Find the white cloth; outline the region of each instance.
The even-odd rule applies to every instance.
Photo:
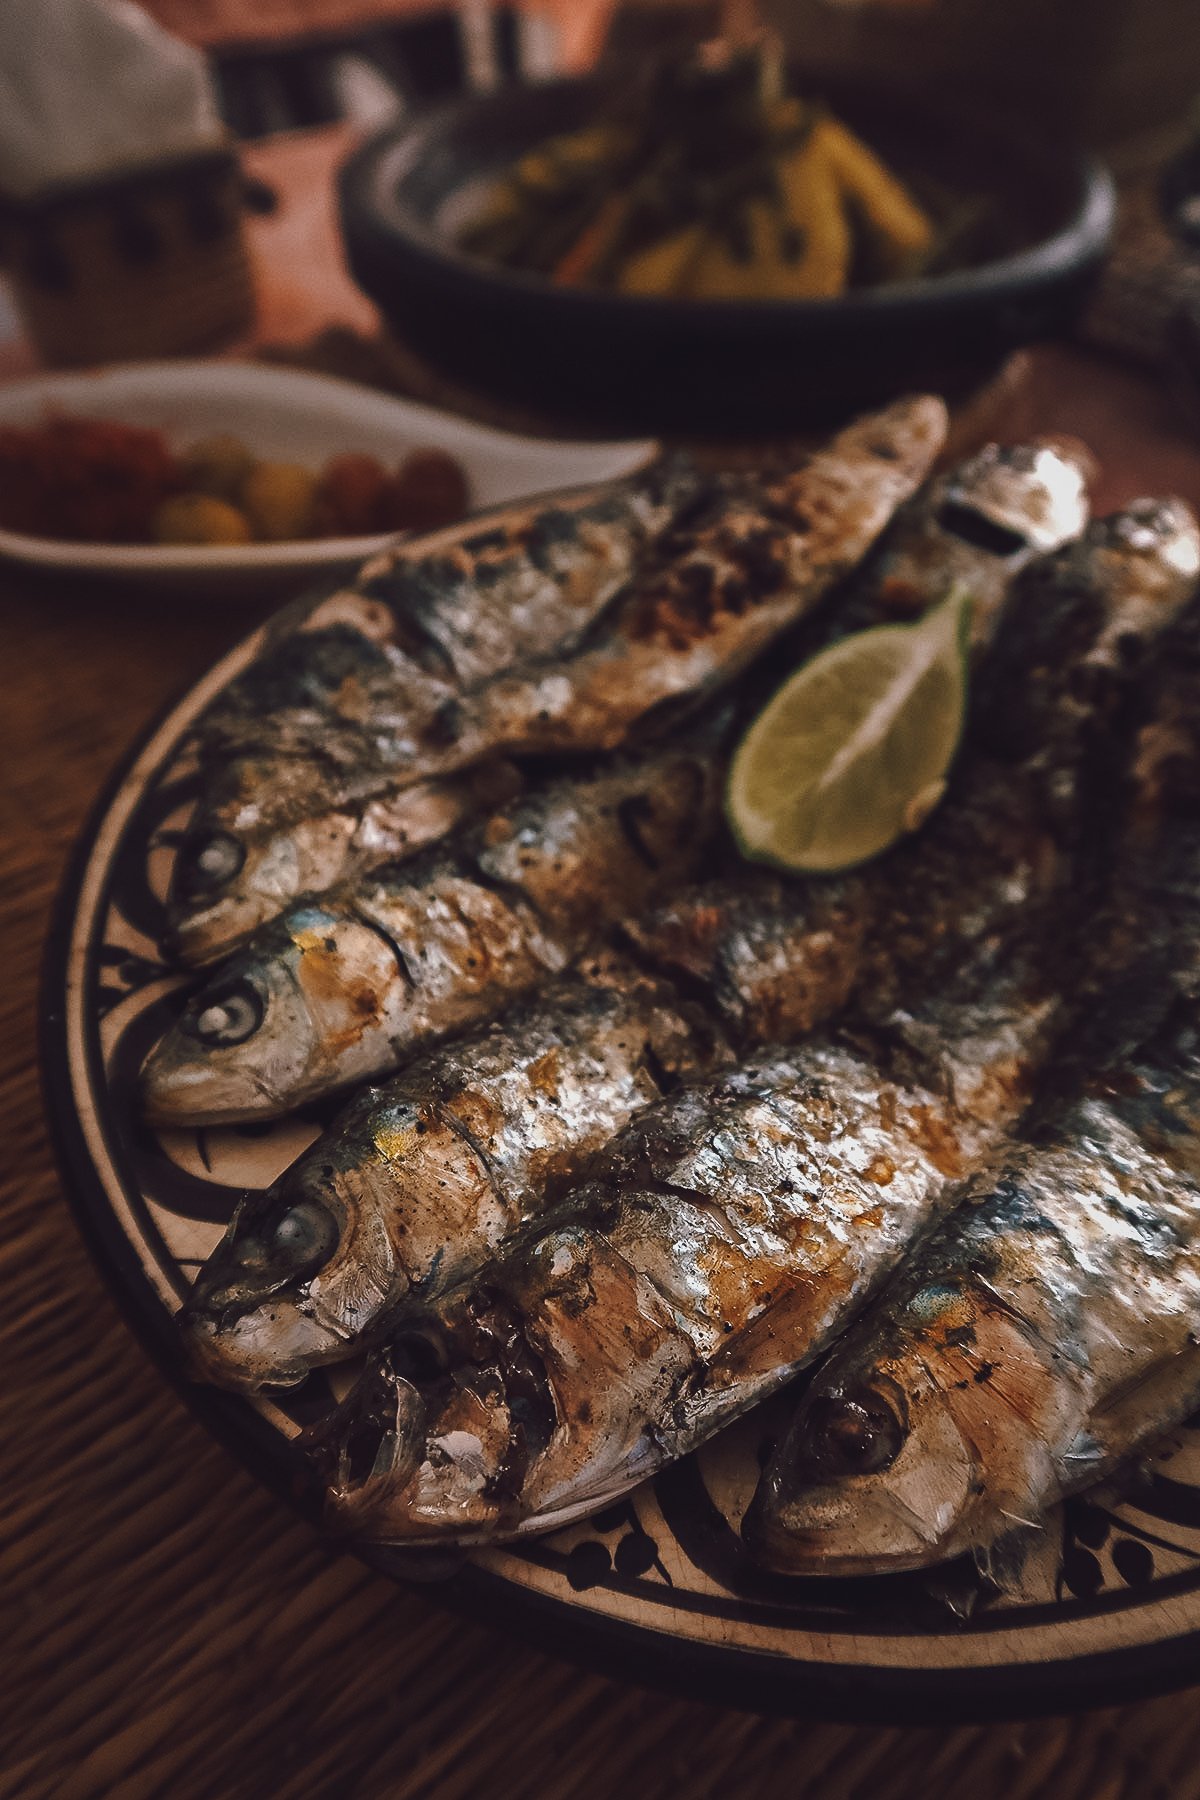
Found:
[[[93,177],[218,144],[225,140],[204,55],[158,26],[133,0],[0,0],[0,190],[18,198],[30,198],[46,187]]]

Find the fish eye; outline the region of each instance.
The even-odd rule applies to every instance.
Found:
[[[186,838],[180,849],[175,868],[175,883],[183,898],[197,899],[210,895],[225,885],[237,875],[244,864],[246,852],[244,844],[227,832],[215,831]]]
[[[872,1387],[864,1386],[836,1396],[820,1396],[811,1405],[805,1423],[803,1441],[807,1457],[817,1472],[827,1478],[843,1478],[876,1474],[889,1467],[900,1453],[907,1434],[907,1420],[902,1418],[895,1402]]]
[[[332,1251],[338,1241],[338,1228],[332,1215],[319,1201],[305,1197],[283,1212],[266,1235],[273,1256],[290,1261],[324,1261]]]
[[[1014,528],[998,523],[962,500],[948,499],[938,512],[937,522],[941,529],[987,554],[1007,558],[1029,548],[1026,538]]]
[[[184,1016],[181,1025],[204,1045],[227,1047],[238,1045],[250,1038],[262,1025],[265,1013],[264,1002],[256,987],[249,980],[243,980],[203,997]]]

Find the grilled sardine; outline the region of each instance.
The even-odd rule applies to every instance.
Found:
[[[324,1137],[266,1192],[246,1199],[198,1278],[182,1320],[198,1366],[224,1385],[285,1384],[371,1340],[399,1302],[427,1306],[468,1277],[527,1219],[547,1207],[633,1114],[687,1076],[731,1058],[704,1015],[618,958],[603,956],[489,1026],[415,1061],[388,1085],[359,1094]]]
[[[760,1484],[748,1526],[760,1555],[773,1566],[813,1574],[872,1573],[920,1567],[971,1549],[984,1559],[999,1541],[1033,1529],[1050,1505],[1107,1474],[1149,1438],[1186,1416],[1200,1400],[1200,862],[1200,632],[1190,615],[1173,642],[1167,691],[1144,738],[1127,858],[1113,903],[1093,922],[1093,969],[1084,984],[1085,1011],[1056,1073],[1056,1088],[1083,1087],[1045,1107],[1024,1141],[1008,1146],[968,1185],[957,1209],[819,1371]]]
[[[381,1075],[442,1038],[476,1026],[577,959],[613,920],[644,905],[702,869],[720,816],[720,724],[682,745],[573,781],[559,781],[477,827],[457,849],[368,878],[351,889],[290,910],[229,959],[189,1002],[144,1066],[142,1095],[150,1118],[193,1123],[268,1118],[355,1081]]]
[[[174,942],[189,960],[206,960],[274,912],[292,864],[299,878],[345,877],[371,866],[370,848],[350,827],[369,799],[385,807],[390,834],[411,845],[462,816],[473,790],[459,781],[406,800],[403,788],[514,751],[611,749],[665,705],[677,706],[733,678],[764,645],[812,608],[838,577],[855,565],[926,472],[945,434],[945,408],[929,397],[903,402],[848,429],[793,476],[765,484],[742,477],[699,477],[674,465],[647,474],[582,509],[550,507],[513,531],[484,532],[413,564],[396,555],[365,570],[357,591],[328,600],[282,637],[228,689],[199,726],[208,786],[176,862],[171,908]],[[288,840],[299,829],[306,854],[296,855]],[[338,846],[337,856],[312,854],[313,844]]]

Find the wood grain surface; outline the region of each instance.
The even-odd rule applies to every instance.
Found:
[[[432,1591],[402,1591],[321,1542],[209,1440],[145,1360],[89,1262],[61,1195],[39,1101],[36,1049],[38,966],[54,893],[73,841],[114,763],[167,700],[202,672],[262,612],[66,581],[46,582],[7,567],[0,574],[0,939],[6,949],[0,993],[0,1467],[0,1796],[54,1800],[229,1800],[331,1796],[523,1800],[785,1800],[960,1800],[1187,1800],[1200,1795],[1200,1718],[1193,1693],[1081,1717],[982,1727],[882,1729],[772,1720],[648,1692],[582,1672],[507,1636],[445,1615]],[[1038,351],[1008,428],[1076,431],[1104,460],[1099,502],[1107,508],[1141,491],[1174,489],[1200,505],[1200,454],[1175,425],[1167,401],[1149,384],[1065,349]]]

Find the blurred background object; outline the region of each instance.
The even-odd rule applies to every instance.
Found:
[[[611,9],[610,0],[523,0],[516,5],[485,0],[306,0],[258,0],[249,8],[238,0],[146,0],[147,10],[168,29],[209,53],[223,116],[239,137],[251,138],[348,119],[371,126],[386,116],[469,89],[480,91],[512,79],[536,79],[590,63]]]
[[[939,0],[759,0],[762,18],[779,30],[797,61],[818,79],[848,74],[882,77],[894,85],[953,92],[958,98],[983,100],[1054,132],[1085,143],[1122,162],[1159,158],[1179,139],[1200,84],[1200,37],[1194,0],[1089,0]]]
[[[242,226],[242,181],[202,54],[165,31],[129,0],[8,0],[0,13],[0,245],[16,305],[42,358],[53,365],[180,353],[227,341],[248,329],[253,319],[252,283]]]
[[[375,132],[437,102],[609,64],[641,64],[655,51],[774,24],[803,70],[830,80],[878,77],[888,92],[914,89],[993,106],[1080,142],[1099,145],[1124,176],[1116,250],[1079,331],[1088,342],[1160,367],[1191,369],[1200,280],[1178,209],[1168,230],[1159,205],[1159,171],[1187,143],[1189,106],[1200,89],[1200,42],[1192,0],[1095,0],[1086,9],[1059,0],[757,0],[254,0],[143,0],[85,0],[92,10],[128,20],[134,14],[202,58],[222,136],[192,162],[159,151],[113,177],[62,184],[36,202],[13,194],[0,162],[0,254],[7,259],[11,293],[0,292],[0,345],[12,339],[17,305],[41,359],[52,363],[161,354],[251,342],[253,301],[242,214],[247,200],[261,211],[272,206],[278,161],[327,169],[316,142],[322,131]],[[387,367],[388,384],[436,396],[440,389],[410,345],[375,333],[372,304],[350,290],[342,268],[305,266],[308,239],[331,205],[325,192],[299,213],[292,183],[286,216],[256,220],[254,262],[272,297],[257,337],[296,346],[300,319],[320,311],[304,298],[306,285],[339,289],[337,358],[357,331],[354,364]],[[0,21],[0,84],[20,45],[19,18],[56,19],[67,0],[7,0]],[[480,396],[464,389],[459,404],[487,408]],[[40,58],[43,68],[62,64],[61,48]]]

